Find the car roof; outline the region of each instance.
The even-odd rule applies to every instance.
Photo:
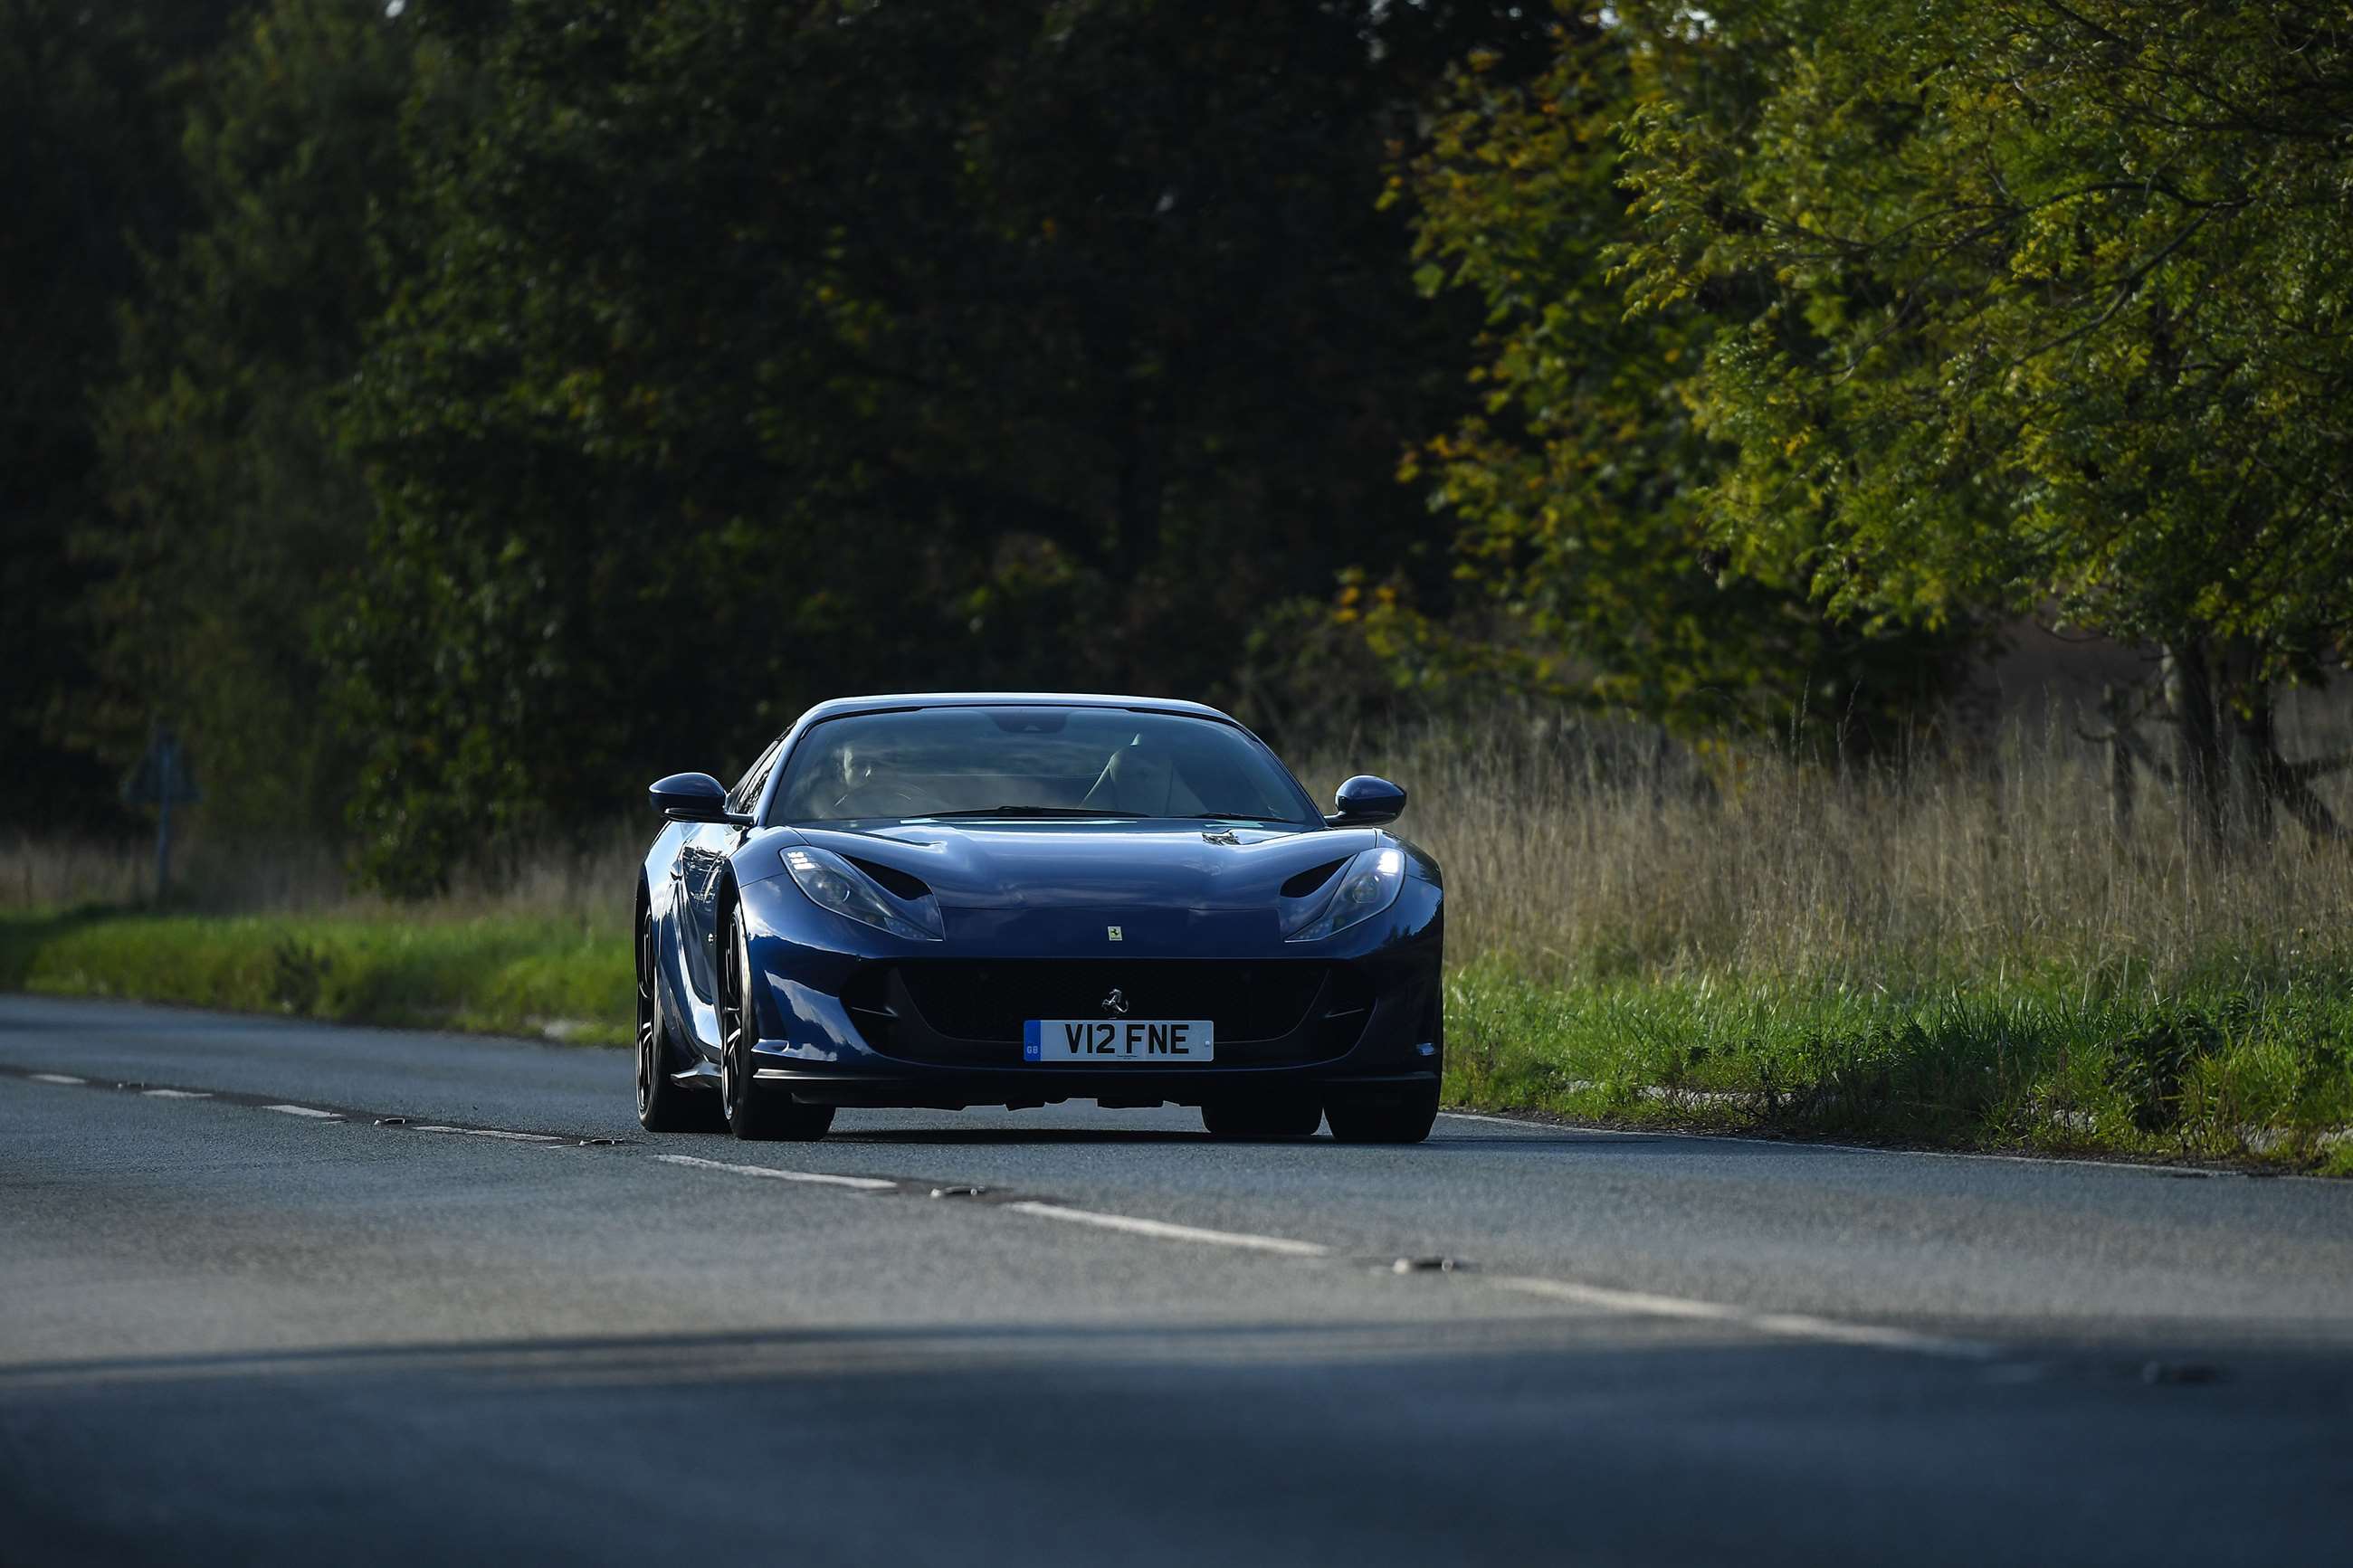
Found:
[[[1057,706],[1146,710],[1193,715],[1240,726],[1237,721],[1222,711],[1201,703],[1175,699],[1131,695],[1026,691],[972,692],[972,691],[866,695],[834,699],[817,704],[805,711],[792,728],[797,729],[808,723],[854,713],[910,708],[986,706]]]

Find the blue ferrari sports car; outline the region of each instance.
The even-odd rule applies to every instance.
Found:
[[[1326,1120],[1341,1141],[1410,1143],[1427,1137],[1437,1111],[1443,1048],[1442,889],[1437,862],[1390,830],[1407,794],[1384,779],[1352,777],[1325,816],[1264,742],[1226,714],[1197,703],[1107,695],[956,694],[857,698],[817,705],[767,748],[731,791],[703,773],[665,777],[649,793],[667,823],[644,862],[636,900],[638,1112],[649,1130],[728,1129],[743,1139],[818,1139],[841,1107],[1027,1108],[1080,1098],[1107,1107],[1198,1106],[1213,1135],[1307,1137]]]

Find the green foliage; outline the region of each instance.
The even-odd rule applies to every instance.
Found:
[[[1721,320],[1692,392],[1703,428],[1737,454],[1702,498],[1736,564],[1808,580],[1835,611],[1936,625],[1981,602],[2054,610],[2064,623],[2131,639],[2244,647],[2241,690],[2341,658],[2353,627],[2353,531],[2342,411],[2353,384],[2346,119],[2353,110],[2353,31],[2341,7],[1784,1],[1704,25],[1704,48],[1753,84],[1750,93],[1678,91],[1642,107],[1630,138],[1645,234],[1620,254],[1638,308],[1671,318],[1694,298],[1715,300]]]
[[[2275,795],[2320,837],[2337,825],[2273,746],[2264,689],[2334,669],[2353,630],[2353,525],[2346,507],[2348,36],[2341,8],[1776,0],[1737,8],[1128,0],[921,6],[846,0],[385,6],[371,0],[90,5],[0,0],[0,112],[17,237],[0,256],[0,313],[14,355],[0,420],[10,816],[98,802],[155,718],[174,720],[203,762],[215,826],[353,833],[366,879],[410,893],[554,832],[592,830],[660,771],[728,767],[813,698],[842,690],[994,684],[1156,689],[1225,700],[1300,739],[1494,700],[1635,711],[1694,733],[1769,726],[1866,749],[1929,717],[1989,616],[2025,610],[2174,650],[2193,712],[2212,679]]]
[[[1850,744],[1894,741],[1894,716],[1925,708],[1950,678],[1962,637],[1870,631],[1810,605],[1804,573],[1752,552],[1735,573],[1714,543],[1709,493],[1733,452],[1695,420],[1687,384],[1721,324],[1712,302],[1691,300],[1629,318],[1606,258],[1640,233],[1629,206],[1616,127],[1681,94],[1724,89],[1715,51],[1671,28],[1647,34],[1620,20],[1571,13],[1555,26],[1555,58],[1532,80],[1498,70],[1495,57],[1476,53],[1451,75],[1427,144],[1394,176],[1392,195],[1412,200],[1422,288],[1472,289],[1487,307],[1475,372],[1482,409],[1406,459],[1402,478],[1429,479],[1430,504],[1459,521],[1457,575],[1473,590],[1467,648],[1405,609],[1366,612],[1376,647],[1434,675],[1450,671],[1432,653],[1451,647],[1455,668],[1504,668],[1518,686],[1667,718],[1687,728],[1788,727],[1802,715],[1845,731]]]
[[[628,942],[607,931],[584,932],[569,922],[513,917],[399,921],[361,916],[221,918],[85,913],[61,916],[16,915],[0,918],[0,988],[64,995],[123,997],[355,1023],[554,1036],[585,1043],[619,1045],[630,1039],[633,986]]]
[[[425,54],[404,136],[420,237],[355,379],[346,429],[382,510],[336,659],[364,757],[355,809],[372,876],[429,886],[461,844],[617,808],[647,774],[740,758],[807,700],[840,690],[1004,683],[1219,692],[1259,605],[1327,583],[1353,557],[1398,553],[1417,521],[1386,476],[1391,452],[1455,394],[1433,370],[1461,338],[1413,300],[1396,220],[1375,210],[1385,137],[1443,38],[1423,16],[1380,54],[1349,9],[1152,3],[924,7],[696,0],[651,9],[516,4],[498,26],[440,33]]]
[[[1448,1100],[1479,1108],[1547,1110],[1620,1122],[1778,1134],[1862,1136],[1970,1147],[2278,1161],[2341,1173],[2353,1089],[2343,1042],[2353,1036],[2353,994],[2342,972],[2193,984],[2163,993],[2105,991],[2069,973],[1863,991],[1791,977],[1539,983],[1492,963],[1461,971],[1450,984]]]
[[[108,371],[117,301],[137,286],[139,248],[166,242],[188,207],[185,176],[172,154],[186,86],[185,67],[220,36],[227,4],[182,0],[126,0],[99,7],[66,0],[0,0],[0,204],[7,231],[0,248],[0,342],[6,344],[7,370],[0,383],[0,667],[7,672],[0,706],[0,815],[23,822],[101,824],[112,816],[114,773],[127,735],[92,700],[100,687],[85,595],[105,574],[103,563],[79,557],[73,542],[98,512],[100,451],[89,418],[86,390]],[[127,728],[143,741],[143,722]]]
[[[397,198],[396,112],[407,87],[409,32],[353,0],[280,0],[245,17],[229,46],[193,74],[181,150],[195,210],[178,242],[148,258],[137,295],[121,310],[121,375],[101,394],[97,432],[110,484],[110,513],[81,529],[83,550],[108,570],[95,598],[113,724],[141,737],[149,714],[167,715],[203,746],[208,820],[233,832],[333,827],[334,784],[349,770],[324,708],[320,645],[334,622],[336,587],[359,557],[368,510],[365,493],[324,423],[327,393],[352,373],[362,327],[380,308],[369,216]]]

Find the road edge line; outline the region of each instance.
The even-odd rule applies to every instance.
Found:
[[[1082,1209],[1034,1200],[1024,1200],[1000,1205],[1008,1211],[1159,1239],[1188,1241],[1301,1258],[1325,1258],[1333,1255],[1332,1247],[1320,1244],[1250,1233],[1228,1232],[1167,1222]]]

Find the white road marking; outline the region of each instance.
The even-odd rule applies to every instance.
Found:
[[[342,1120],[340,1113],[294,1104],[282,1103],[266,1105],[259,1108],[267,1110],[301,1117],[329,1120]]]
[[[87,1084],[87,1079],[69,1075],[46,1072],[37,1072],[26,1075],[30,1081],[66,1086],[81,1086]]]
[[[1184,1240],[1299,1257],[1329,1257],[1332,1249],[1324,1245],[1261,1235],[1219,1231],[1171,1223],[1073,1208],[1036,1201],[1024,1201],[1003,1205],[1010,1211],[1162,1239]]]
[[[1497,1289],[1613,1312],[1717,1323],[1756,1333],[1971,1361],[1997,1360],[2004,1352],[1989,1344],[1879,1325],[1841,1321],[1804,1313],[1767,1311],[1703,1300],[1601,1287],[1535,1276],[1470,1276]],[[1335,1249],[1326,1245],[1278,1237],[1218,1230],[1025,1199],[1002,1205],[1006,1211],[1156,1239],[1192,1242],[1305,1258],[1333,1258]],[[871,1190],[895,1189],[902,1184],[883,1179],[785,1170],[674,1154],[656,1154],[658,1162],[766,1179]]]
[[[410,1126],[407,1131],[417,1132],[466,1135],[529,1142],[554,1142],[563,1141],[552,1135],[501,1130],[438,1125]]]
[[[146,1097],[177,1100],[198,1100],[213,1097],[209,1091],[195,1091],[164,1088],[142,1089],[142,1094]]]
[[[751,1164],[733,1163],[679,1154],[657,1154],[652,1157],[659,1162],[695,1168],[712,1170],[761,1178],[815,1184],[833,1185],[860,1190],[895,1190],[900,1184],[893,1180],[786,1170]]]
[[[1870,1324],[1846,1322],[1809,1314],[1760,1311],[1723,1303],[1532,1277],[1494,1277],[1486,1281],[1498,1289],[1567,1301],[1616,1312],[1716,1322],[1778,1336],[1864,1346],[1957,1359],[1987,1360],[2001,1354],[1996,1346]]]
[[[1454,1111],[1440,1111],[1440,1117],[1446,1119],[1473,1121],[1508,1127],[1525,1131],[1557,1131],[1561,1130],[1615,1133],[1622,1131],[1616,1129],[1562,1126],[1489,1114]]]

